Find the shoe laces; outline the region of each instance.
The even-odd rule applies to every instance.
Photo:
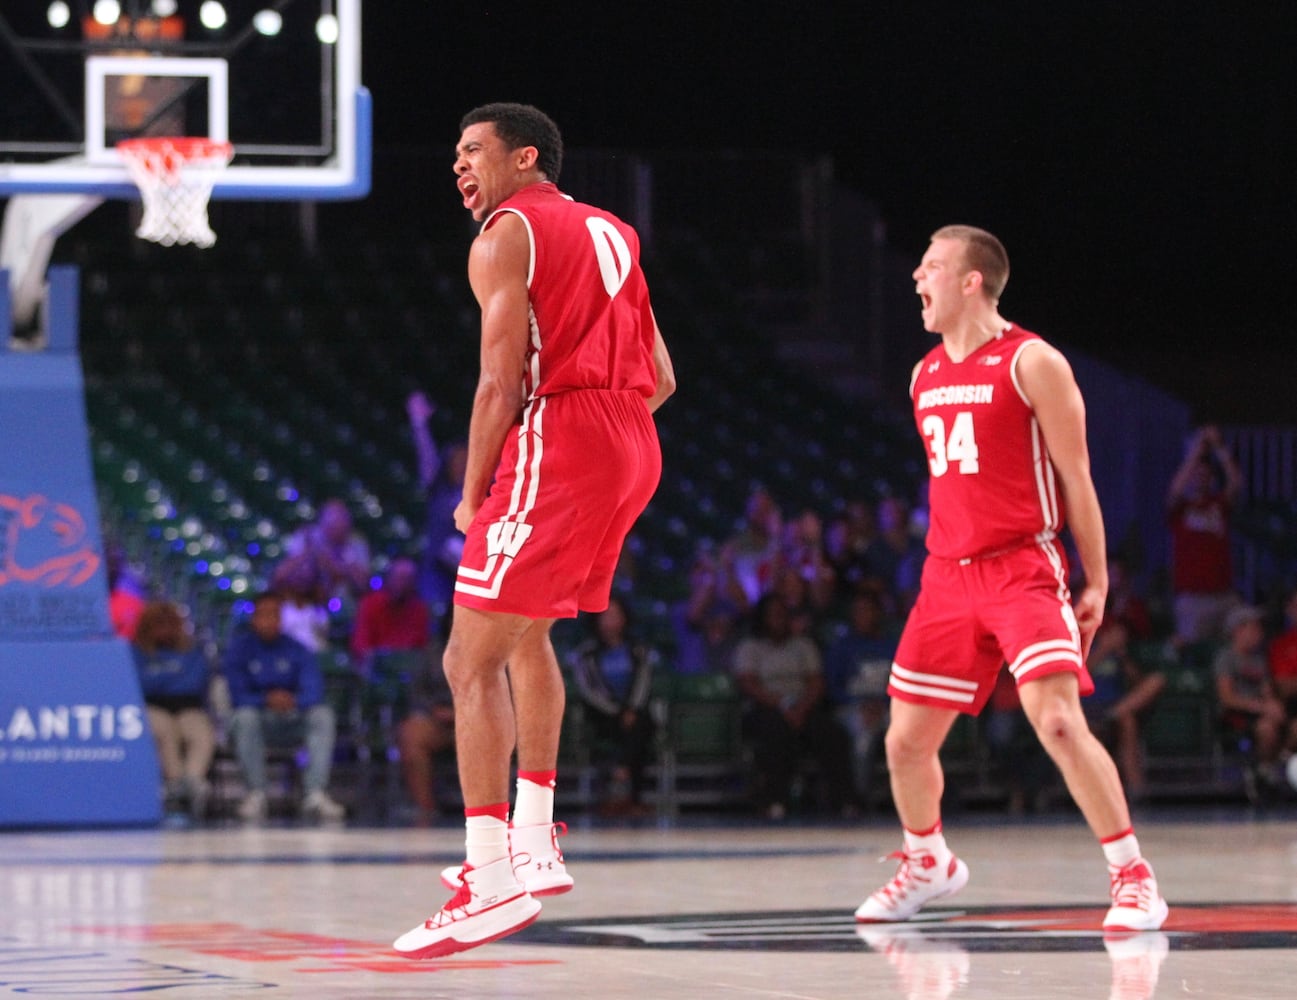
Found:
[[[890,854],[880,860],[899,860],[899,866],[892,880],[877,892],[887,898],[889,902],[896,902],[902,899],[920,883],[932,882],[931,876],[924,873],[936,867],[936,859],[931,853],[924,851],[910,853],[904,849]]]
[[[443,906],[438,912],[425,921],[425,929],[435,929],[468,916],[468,907],[472,904],[473,894],[466,878],[467,873],[472,870],[470,865],[465,864],[459,875],[460,884],[454,895]]]
[[[1111,896],[1114,905],[1119,907],[1146,910],[1150,908],[1155,884],[1150,870],[1145,862],[1138,860],[1111,872]]]
[[[558,842],[558,837],[566,834],[568,829],[566,823],[560,821],[552,824],[550,833],[552,846],[557,856],[559,862],[564,862],[564,856]]]

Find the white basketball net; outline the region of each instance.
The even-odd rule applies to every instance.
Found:
[[[213,245],[217,239],[209,224],[207,210],[213,187],[233,157],[233,147],[230,143],[196,138],[146,138],[126,140],[116,145],[133,180],[140,190],[145,212],[135,235],[162,245],[190,244],[205,248]]]

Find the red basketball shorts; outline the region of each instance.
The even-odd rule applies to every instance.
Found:
[[[627,534],[653,494],[661,474],[661,457],[655,426],[640,394],[629,391],[579,390],[540,397],[527,404],[521,425],[509,432],[489,495],[468,529],[455,587],[455,605],[537,618],[574,617],[578,611],[601,611],[608,606],[613,576]]]
[[[1006,662],[1018,685],[1057,672],[1077,673],[1083,696],[1095,688],[1081,657],[1079,634],[1066,583],[1068,571],[1066,556],[1056,539],[1023,546],[998,555],[968,561],[929,557],[923,569],[920,593],[906,623],[893,664],[888,693],[902,701],[948,708],[975,715],[981,711],[993,690],[1000,669]]]

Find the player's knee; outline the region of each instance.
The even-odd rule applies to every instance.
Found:
[[[896,770],[923,760],[934,754],[927,741],[894,726],[887,731],[884,740],[885,753],[889,769]]]

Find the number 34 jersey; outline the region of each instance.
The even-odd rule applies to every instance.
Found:
[[[528,399],[576,389],[633,390],[648,398],[657,386],[653,361],[654,325],[646,282],[639,261],[639,239],[633,228],[606,211],[570,199],[548,181],[528,186],[508,199],[483,223],[486,230],[505,212],[519,216],[527,227],[531,249],[527,281],[530,303],[530,340],[526,359],[525,394]]]
[[[925,446],[930,470],[928,550],[934,556],[953,559],[975,558],[1006,551],[1056,534],[1065,520],[1062,497],[1039,424],[1016,376],[1020,354],[1043,340],[1013,323],[958,364],[951,360],[942,344],[931,350],[916,369],[910,385],[916,423]]]

